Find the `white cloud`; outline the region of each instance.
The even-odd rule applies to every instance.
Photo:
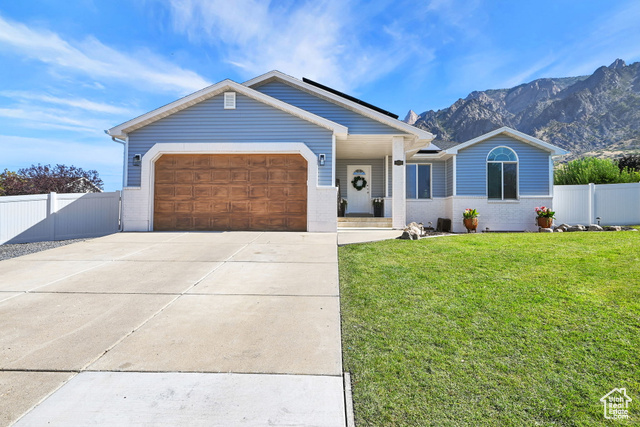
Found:
[[[20,120],[23,126],[32,128],[59,129],[69,130],[77,132],[90,133],[102,132],[100,130],[109,128],[109,123],[105,121],[83,116],[71,116],[68,110],[50,109],[25,105],[19,107],[9,108],[0,108],[0,117],[3,117]]]
[[[248,78],[275,69],[297,77],[308,77],[341,90],[350,90],[373,81],[399,68],[418,48],[401,36],[397,29],[389,27],[385,33],[378,28],[369,28],[367,7],[362,5],[352,9],[351,3],[339,0],[279,3],[256,0],[240,0],[232,2],[225,0],[170,0],[174,29],[187,35],[193,41],[203,41],[218,46],[225,56],[227,62],[241,69]],[[366,34],[375,34],[374,41],[368,44],[363,42]]]
[[[0,17],[0,45],[10,49],[19,54],[48,64],[56,70],[61,69],[85,74],[95,79],[116,80],[137,87],[141,87],[158,91],[186,94],[211,84],[196,73],[177,66],[146,50],[124,53],[105,45],[92,36],[80,42],[65,40],[55,33],[44,29],[33,29],[21,23],[13,22]]]
[[[133,115],[134,113],[129,108],[115,106],[110,104],[96,102],[82,98],[63,98],[37,92],[17,91],[0,91],[0,95],[8,98],[15,99],[38,101],[46,103],[60,105],[79,109],[93,112],[118,115]]]

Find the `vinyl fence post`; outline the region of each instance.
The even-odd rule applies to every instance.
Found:
[[[49,205],[49,210],[48,215],[50,223],[51,236],[51,240],[56,240],[56,227],[55,214],[57,211],[57,203],[58,205],[57,196],[57,192],[50,192],[48,197]]]
[[[595,217],[596,217],[595,213],[596,209],[595,202],[595,192],[596,188],[594,183],[589,183],[588,186],[588,203],[589,221],[589,225],[595,223]]]

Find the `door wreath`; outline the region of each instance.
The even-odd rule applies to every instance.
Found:
[[[366,179],[364,177],[360,176],[356,176],[351,182],[353,186],[357,191],[361,191],[362,189],[366,187],[367,183]]]

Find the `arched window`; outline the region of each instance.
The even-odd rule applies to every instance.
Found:
[[[489,199],[497,199],[501,200],[518,198],[518,158],[515,152],[509,147],[499,146],[490,151],[487,157],[487,194]]]

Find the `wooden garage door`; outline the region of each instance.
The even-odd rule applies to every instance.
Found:
[[[185,155],[162,155],[155,164],[154,219],[154,229],[159,231],[176,230],[270,230],[306,231],[307,215],[307,162],[301,155]]]

